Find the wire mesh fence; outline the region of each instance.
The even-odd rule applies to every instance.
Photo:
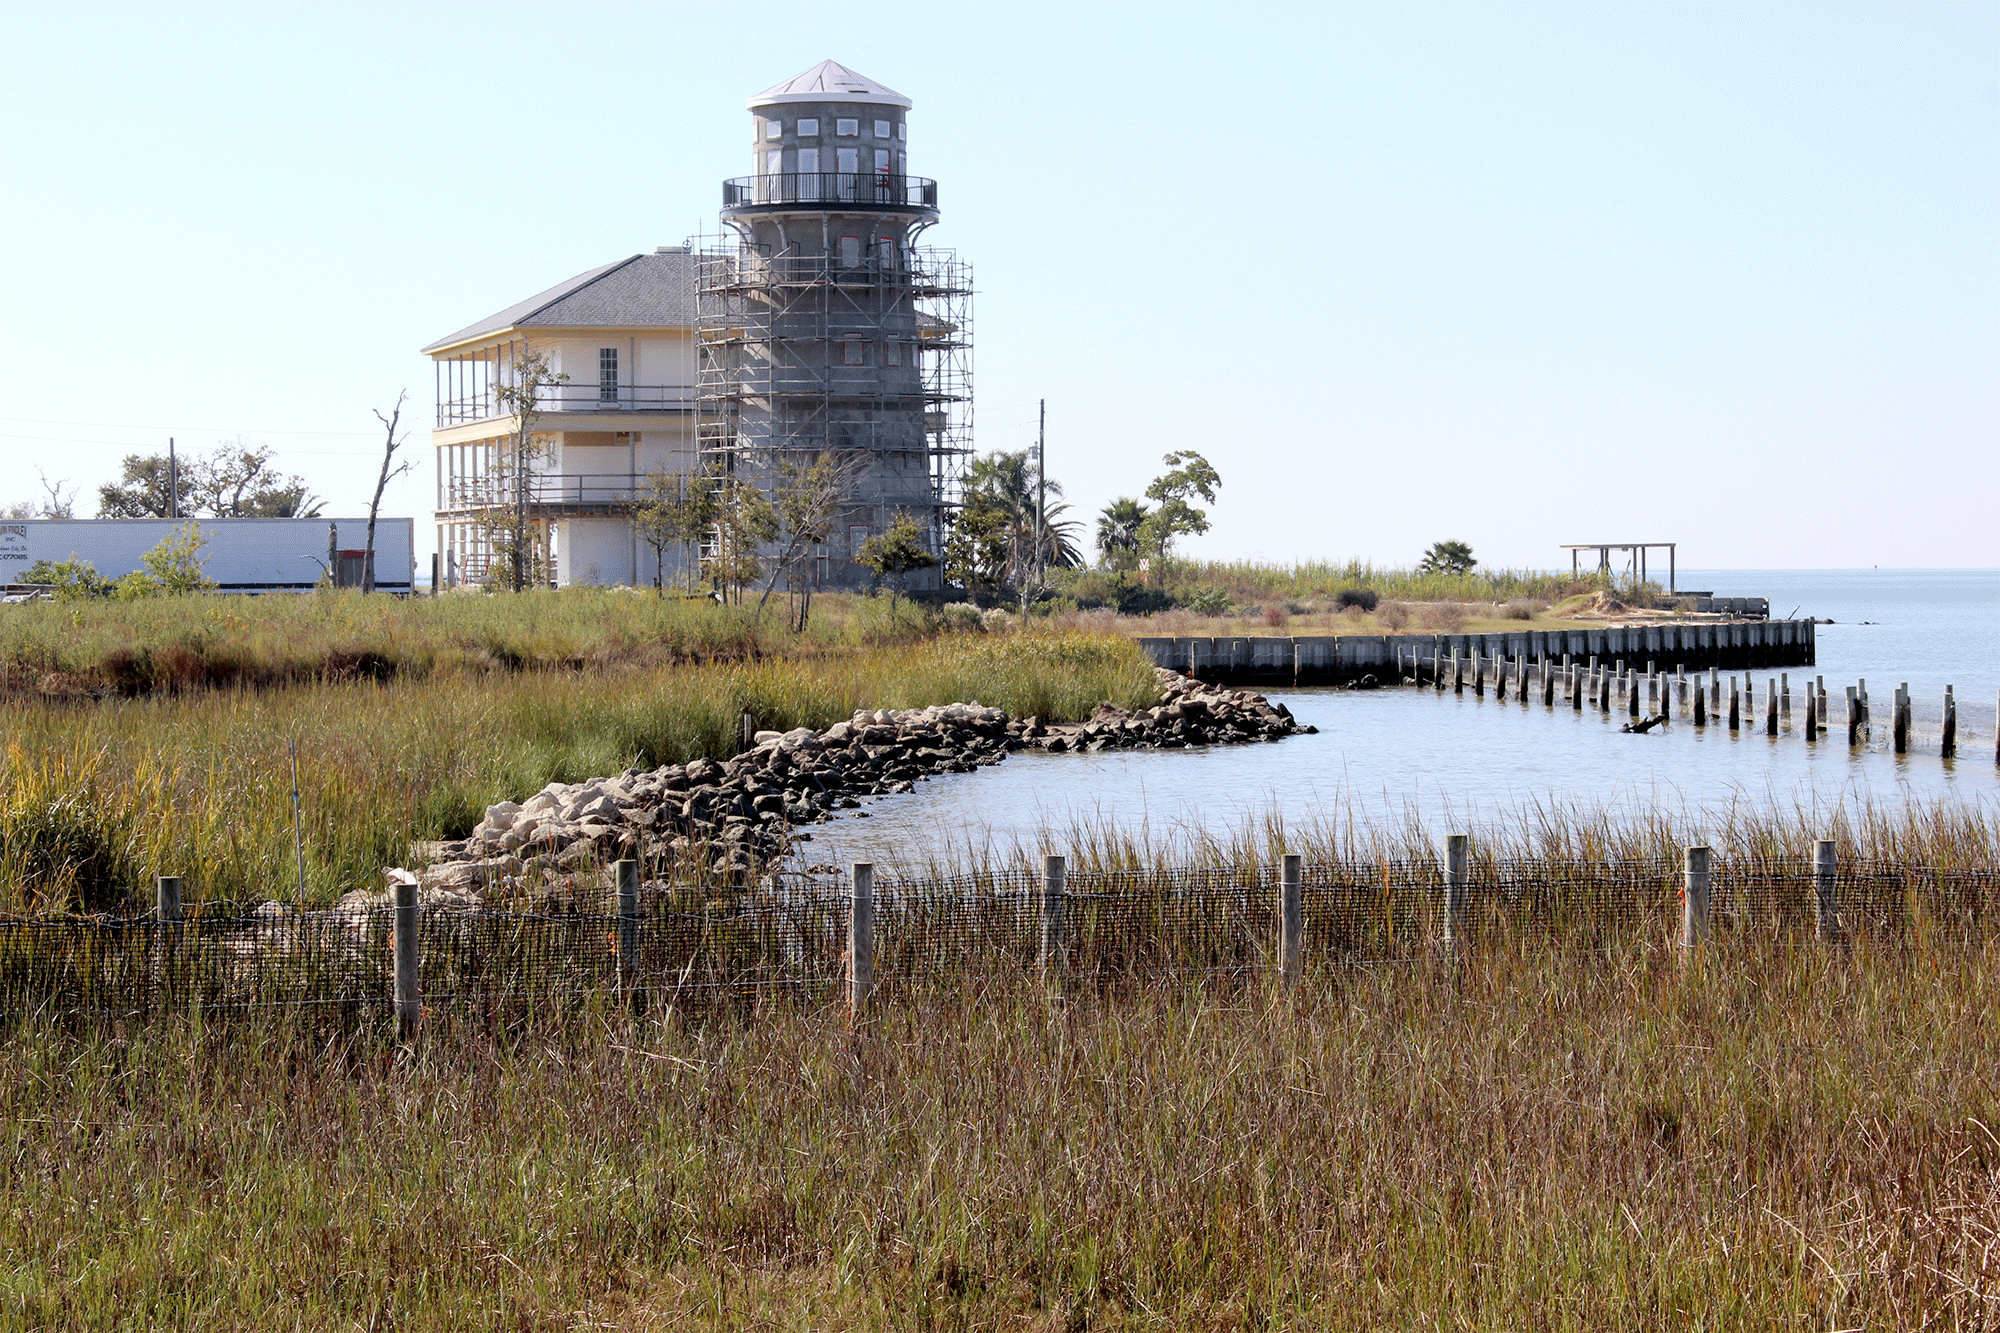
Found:
[[[553,915],[408,908],[419,940],[416,989],[424,1009],[497,1010],[597,995],[746,996],[780,991],[830,998],[848,978],[853,894],[845,883],[823,879],[774,880],[747,892],[650,888],[637,895],[632,913]],[[1057,970],[1067,982],[1255,972],[1275,966],[1281,951],[1282,877],[1277,864],[1067,872],[1056,893],[1034,872],[873,884],[870,975],[876,988],[1025,970]],[[312,1005],[361,1017],[391,1013],[395,998],[397,909],[302,913],[270,903],[251,911],[220,903],[176,921],[75,917],[0,918],[0,1013],[139,1015],[194,1010],[217,1013]],[[1936,946],[1984,946],[2000,934],[2000,871],[1859,862],[1828,872],[1808,861],[1717,861],[1709,880],[1708,933],[1716,943],[1808,941],[1823,933],[1822,895],[1830,891],[1840,935]],[[1473,861],[1464,873],[1453,934],[1463,947],[1595,949],[1680,940],[1685,865],[1676,861]],[[1409,961],[1436,950],[1447,932],[1446,868],[1441,861],[1306,864],[1298,877],[1298,940],[1304,968]]]

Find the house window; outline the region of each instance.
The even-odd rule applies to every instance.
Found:
[[[843,364],[850,366],[865,366],[867,342],[860,337],[849,337],[843,341]]]
[[[884,120],[875,120],[874,125],[874,138],[885,140],[891,138],[891,122]]]
[[[817,118],[802,118],[797,121],[796,133],[798,137],[816,137],[819,133]]]
[[[840,263],[846,267],[857,267],[861,260],[861,242],[859,236],[841,236],[840,241]]]
[[[897,139],[902,142],[907,140],[907,122],[899,122],[897,125]]]
[[[769,140],[779,140],[782,136],[782,122],[778,120],[766,120],[764,124],[764,139]]]
[[[882,236],[877,239],[878,247],[878,258],[880,263],[885,270],[892,270],[895,264],[896,252],[895,248],[896,244],[894,238],[887,236]]]
[[[857,556],[862,546],[869,538],[869,526],[861,524],[849,524],[848,529],[848,545],[850,558]]]
[[[601,402],[616,402],[619,396],[618,348],[613,347],[604,347],[599,349],[599,396]]]
[[[895,340],[886,340],[884,346],[884,364],[890,366],[901,366],[903,361],[901,343]]]
[[[798,170],[800,174],[810,175],[819,173],[819,150],[815,148],[800,148],[797,153]]]
[[[782,175],[783,150],[769,150],[765,156],[765,175]]]
[[[837,171],[844,174],[852,175],[858,172],[858,150],[851,148],[838,148],[837,153]]]
[[[836,118],[836,136],[841,137],[858,137],[858,119]]]
[[[874,163],[875,171],[881,175],[888,175],[890,168],[890,149],[877,149],[874,153]]]

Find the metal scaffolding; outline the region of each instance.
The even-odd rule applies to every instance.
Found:
[[[864,457],[866,465],[854,499],[857,514],[873,513],[875,530],[895,512],[909,513],[927,530],[933,551],[942,551],[944,512],[959,500],[964,459],[971,451],[971,271],[950,249],[884,245],[870,252],[769,253],[745,238],[712,239],[700,249],[697,293],[697,448],[704,461],[729,472],[767,475],[788,459],[805,463],[825,452]]]

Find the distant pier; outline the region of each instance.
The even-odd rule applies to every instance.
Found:
[[[1421,669],[1428,676],[1439,662],[1488,660],[1525,663],[1621,659],[1662,669],[1741,670],[1814,665],[1817,622],[1809,619],[1654,624],[1457,634],[1199,637],[1138,637],[1138,643],[1156,665],[1210,681],[1233,684],[1301,684],[1354,683],[1371,676],[1385,685]]]

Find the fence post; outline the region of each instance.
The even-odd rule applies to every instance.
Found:
[[[1836,889],[1837,855],[1835,842],[1829,838],[1816,841],[1814,864],[1817,936],[1822,942],[1832,942],[1837,938],[1838,928]]]
[[[393,890],[394,910],[394,1005],[400,1039],[407,1041],[414,1037],[421,1019],[422,1003],[419,975],[420,954],[419,943],[420,923],[417,877],[406,872],[395,878]]]
[[[175,951],[175,944],[180,933],[177,927],[182,920],[181,879],[176,876],[158,876],[156,883],[156,916],[157,926],[152,949],[152,976],[156,1002],[164,1007],[173,995],[172,979],[169,974]]]
[[[1464,834],[1452,834],[1447,836],[1445,866],[1444,944],[1447,954],[1455,952],[1464,936],[1465,898],[1469,837]]]
[[[1297,854],[1284,854],[1281,864],[1280,914],[1280,944],[1279,957],[1281,981],[1284,989],[1289,992],[1296,988],[1302,969],[1302,857]]]
[[[628,991],[636,985],[638,977],[639,879],[639,863],[633,859],[622,859],[614,863],[615,877],[612,906],[617,918],[617,945],[619,986]]]
[[[1063,930],[1066,859],[1059,855],[1046,855],[1044,859],[1043,881],[1040,908],[1039,965],[1044,982],[1060,983],[1063,976]]]
[[[1941,727],[1941,757],[1949,758],[1956,756],[1957,742],[1957,718],[1954,688],[1948,684],[1945,691]]]
[[[740,723],[741,733],[741,749],[746,752],[753,747],[756,728],[755,718],[750,713],[746,712],[741,715]]]
[[[157,877],[156,890],[156,917],[160,923],[179,923],[182,919],[181,878],[177,876],[163,876]]]
[[[865,1010],[872,985],[874,966],[874,922],[873,863],[855,861],[851,866],[851,891],[848,942],[848,1003],[851,1022],[858,1022]]]
[[[1693,950],[1705,941],[1708,924],[1710,884],[1710,849],[1706,846],[1688,846],[1685,851],[1685,862],[1683,895],[1684,901],[1682,943],[1684,949]]]

